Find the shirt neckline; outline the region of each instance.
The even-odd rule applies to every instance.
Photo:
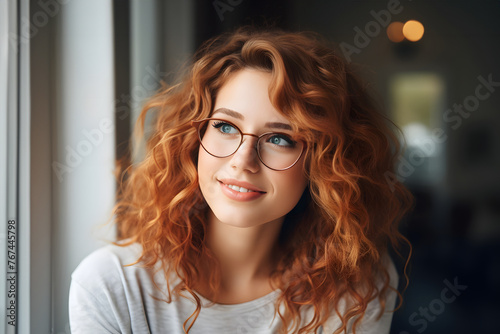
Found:
[[[213,302],[200,295],[198,292],[194,291],[195,294],[200,298],[203,309],[210,313],[210,310],[217,311],[224,311],[239,312],[248,311],[252,309],[258,308],[270,302],[276,300],[282,290],[277,289],[263,296],[253,300],[241,303],[235,304],[222,304],[216,303],[210,306],[209,305]]]

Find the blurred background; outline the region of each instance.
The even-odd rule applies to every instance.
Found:
[[[136,0],[64,0],[26,1],[18,7],[18,39],[22,45],[19,66],[30,73],[30,80],[20,78],[20,91],[30,90],[30,105],[19,112],[29,114],[32,125],[24,130],[31,146],[21,151],[20,165],[27,160],[28,170],[17,176],[22,180],[28,176],[31,181],[19,191],[19,206],[29,208],[30,234],[20,241],[20,257],[26,259],[23,269],[28,277],[19,287],[30,287],[30,292],[20,292],[19,311],[31,319],[19,332],[69,333],[66,302],[71,273],[84,256],[113,237],[115,231],[99,227],[108,221],[115,190],[113,172],[115,159],[140,154],[140,146],[129,152],[128,141],[142,103],[159,88],[161,81],[172,82],[202,42],[209,38],[242,25],[273,26],[295,31],[314,30],[332,41],[340,54],[356,68],[388,115],[402,130],[406,139],[406,151],[394,172],[387,175],[388,183],[395,178],[405,183],[415,196],[416,206],[400,227],[414,247],[409,272],[410,284],[405,293],[402,308],[395,312],[391,333],[498,333],[500,260],[500,65],[500,1],[365,0],[319,1],[208,0],[204,1]],[[23,136],[21,115],[21,145]]]

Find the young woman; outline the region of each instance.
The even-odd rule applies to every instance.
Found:
[[[385,178],[393,166],[397,143],[384,117],[378,113],[368,95],[345,62],[314,36],[280,31],[262,32],[241,29],[208,41],[198,53],[188,75],[178,85],[163,89],[145,107],[140,119],[143,127],[146,112],[154,112],[156,121],[144,161],[128,169],[115,212],[119,227],[121,241],[94,252],[73,273],[70,295],[70,321],[74,333],[388,333],[396,300],[398,276],[388,253],[388,247],[397,247],[404,238],[398,233],[398,223],[410,204],[411,196],[401,185]]]

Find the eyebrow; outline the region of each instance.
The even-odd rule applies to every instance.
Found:
[[[227,115],[238,119],[243,120],[245,119],[243,115],[240,113],[236,111],[226,108],[220,108],[216,110],[215,109],[214,114],[218,113],[222,113]],[[265,127],[269,128],[280,129],[288,130],[292,131],[293,130],[291,126],[291,125],[285,123],[277,122],[267,122],[266,124],[265,122]]]

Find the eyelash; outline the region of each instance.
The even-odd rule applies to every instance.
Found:
[[[296,142],[290,137],[285,135],[279,134],[274,134],[273,137],[271,137],[269,138],[277,137],[284,140],[285,141],[290,145],[293,146],[295,146]]]
[[[231,126],[234,127],[232,124],[225,121],[214,121],[214,123],[212,123],[212,126],[216,128],[220,126],[221,125],[226,124]]]
[[[213,121],[215,122],[211,124],[211,126],[218,129],[223,125],[228,125],[236,129],[238,129],[236,126],[226,121],[221,121],[223,120],[219,121]],[[283,139],[288,143],[293,146],[295,146],[296,142],[290,137],[286,135],[280,134],[275,134],[278,136]]]

